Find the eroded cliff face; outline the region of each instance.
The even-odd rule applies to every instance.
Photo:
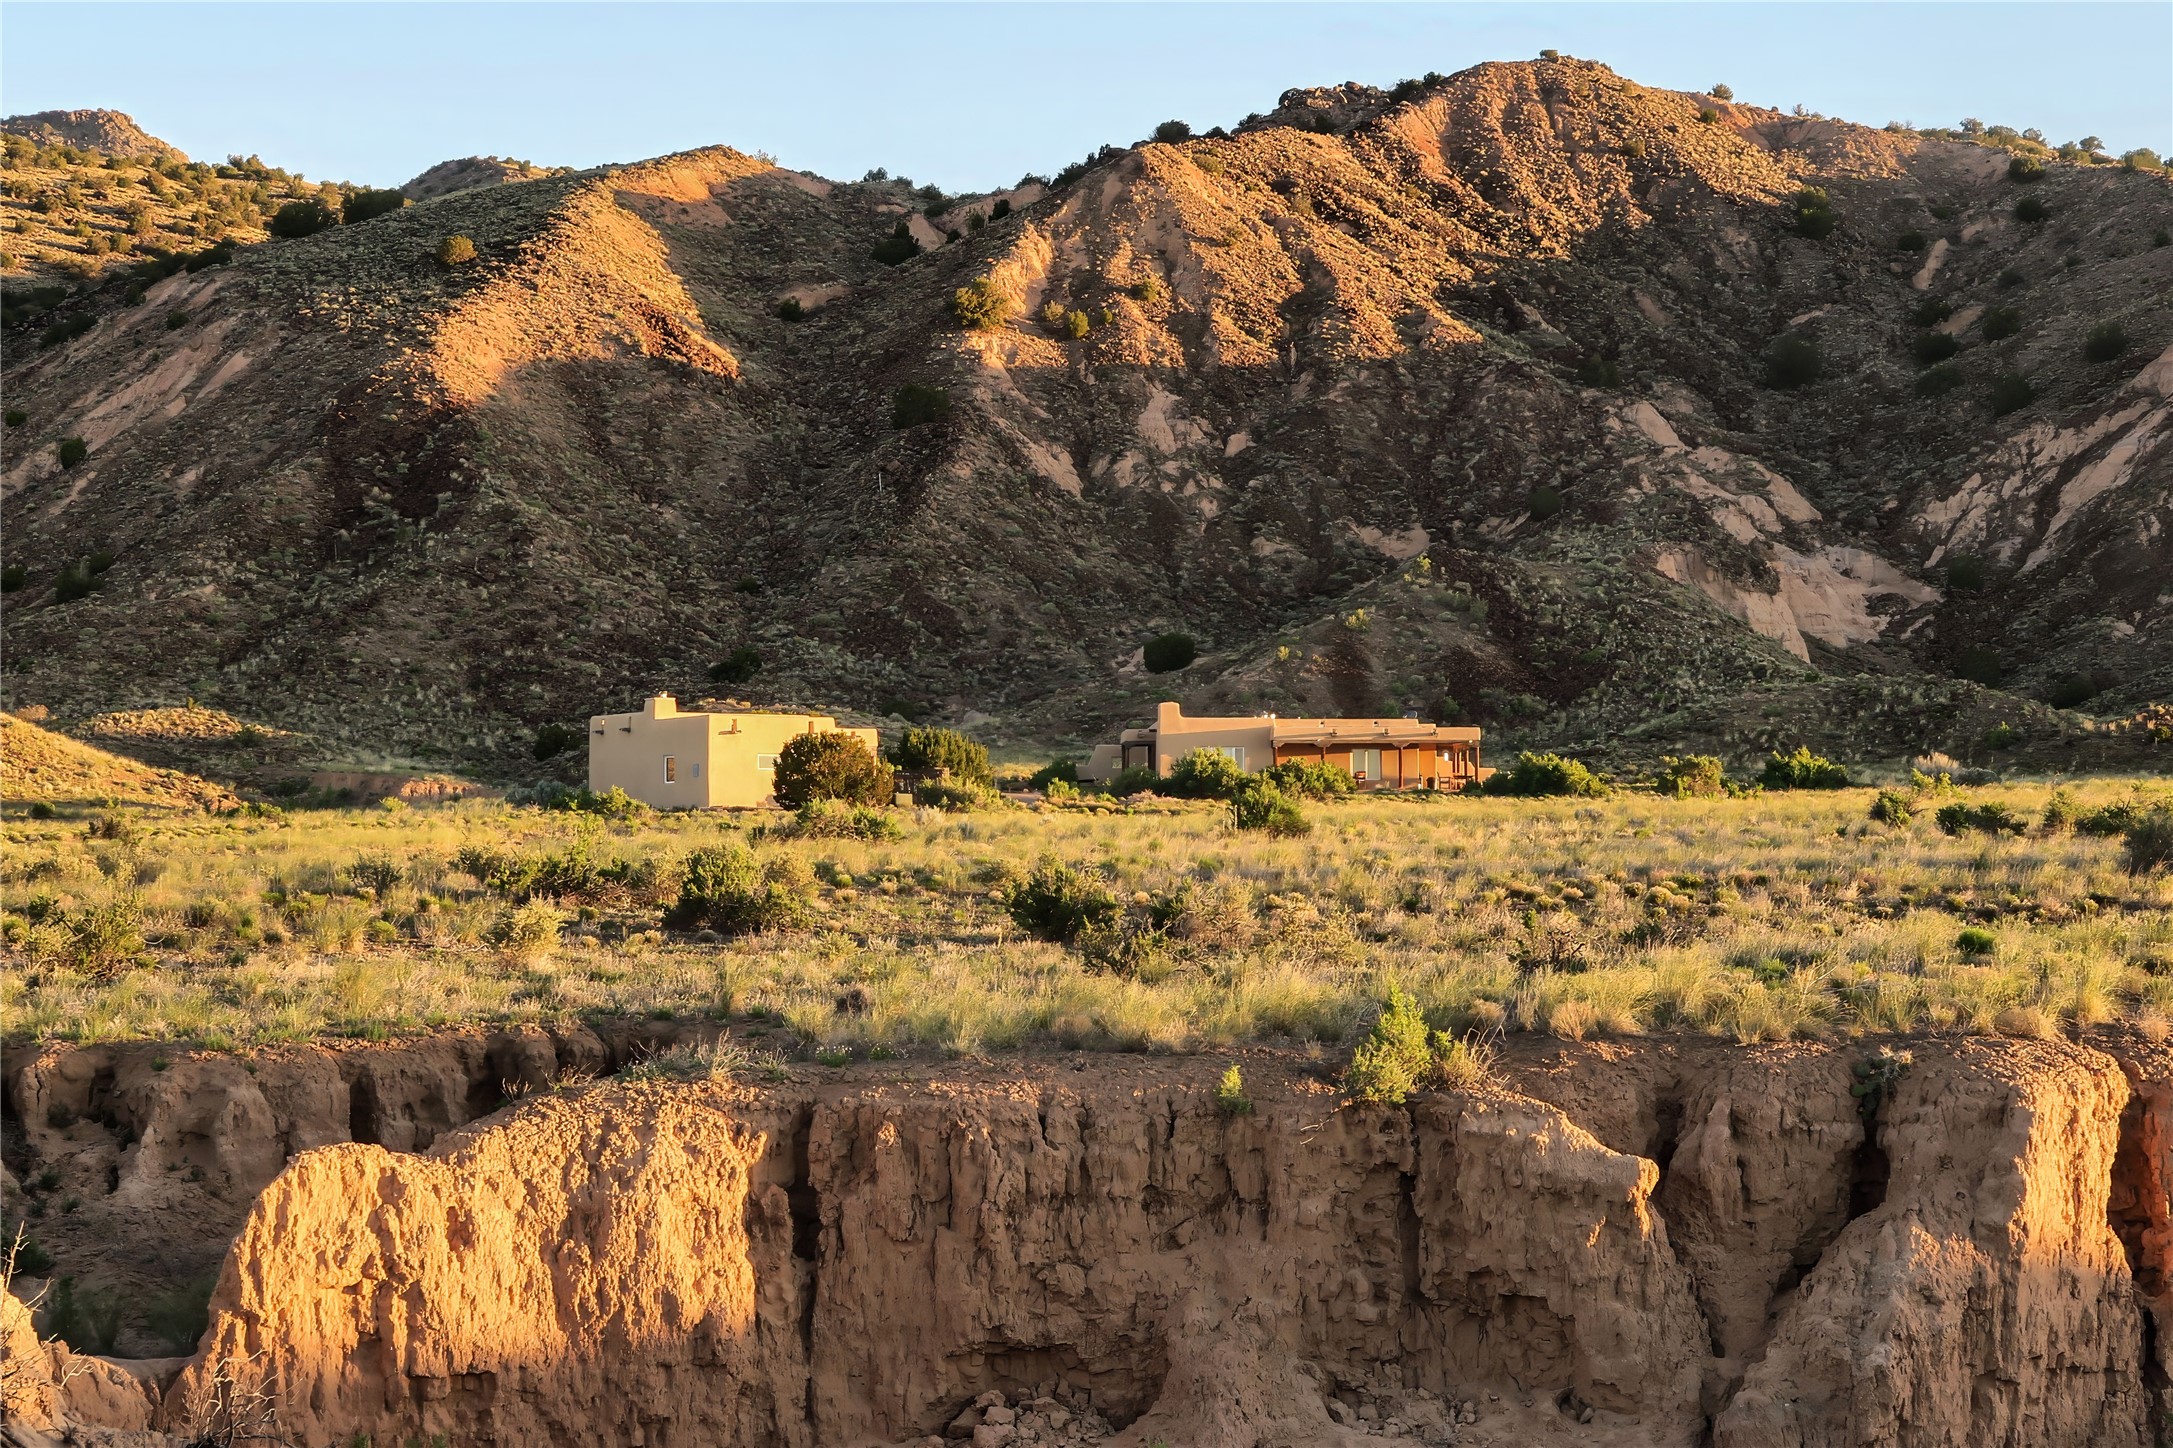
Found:
[[[400,1051],[322,1052],[340,1101],[292,1119],[361,1122],[373,1139],[296,1148],[249,1205],[226,1258],[203,1351],[178,1374],[98,1370],[16,1407],[48,1418],[200,1431],[220,1401],[262,1391],[294,1441],[643,1444],[878,1445],[949,1436],[987,1446],[1521,1443],[2147,1448],[2169,1400],[2160,1320],[2173,1302],[2166,1184],[2173,1169],[2173,1050],[2109,1036],[2095,1045],[1979,1040],[1913,1041],[1913,1062],[1889,1079],[1866,1073],[1874,1048],[1667,1042],[1519,1045],[1499,1090],[1424,1093],[1402,1108],[1347,1106],[1309,1063],[1265,1053],[1243,1058],[1254,1113],[1225,1115],[1211,1093],[1223,1063],[1077,1055],[997,1068],[894,1064],[781,1083],[608,1081],[541,1091],[468,1126],[398,1125],[516,1063],[540,1083],[619,1042],[471,1036]],[[168,1069],[113,1075],[142,1133],[115,1195],[170,1156],[260,1176],[287,1138],[247,1142],[310,1075],[299,1052],[253,1075],[267,1108]],[[17,1114],[85,1086],[55,1052],[10,1082]]]

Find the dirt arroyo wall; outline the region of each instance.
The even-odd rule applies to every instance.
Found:
[[[1072,1441],[1047,1426],[1091,1405],[1126,1445],[1358,1444],[1859,1445],[2146,1448],[2167,1398],[2156,1320],[2167,1306],[2169,1054],[2134,1042],[2114,1054],[2058,1042],[1914,1042],[1915,1061],[1868,1120],[1851,1088],[1867,1048],[1646,1043],[1543,1048],[1513,1064],[1513,1090],[1425,1094],[1403,1108],[1349,1107],[1295,1063],[1247,1059],[1254,1114],[1223,1115],[1210,1093],[1221,1062],[1064,1058],[1011,1072],[907,1067],[768,1086],[612,1082],[535,1097],[415,1154],[354,1142],[301,1151],[255,1200],[225,1263],[206,1346],[158,1406],[169,1428],[188,1421],[220,1371],[269,1386],[298,1442],[398,1441],[443,1432],[455,1443],[877,1445],[951,1433],[984,1448]]]

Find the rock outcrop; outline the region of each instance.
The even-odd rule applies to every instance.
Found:
[[[1350,1107],[1305,1073],[1247,1063],[1257,1115],[1219,1112],[1209,1063],[1145,1065],[1079,1057],[1084,1070],[901,1072],[884,1083],[615,1082],[542,1094],[413,1155],[359,1143],[303,1151],[258,1198],[228,1257],[205,1347],[159,1408],[168,1427],[189,1424],[216,1378],[263,1385],[300,1441],[445,1435],[455,1442],[870,1444],[968,1438],[977,1444],[1176,1443],[1215,1445],[1554,1441],[1614,1445],[2147,1445],[2162,1381],[2145,1322],[2163,1295],[2163,1138],[2144,1129],[2166,1096],[2156,1058],[2051,1043],[1915,1042],[1914,1063],[1864,1096],[1865,1047],[1590,1046],[1524,1053],[1507,1089],[1421,1095],[1404,1108]]]

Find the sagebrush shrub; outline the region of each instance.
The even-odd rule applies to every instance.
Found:
[[[873,841],[886,841],[901,838],[904,831],[892,816],[880,809],[851,805],[839,800],[824,798],[809,801],[798,809],[793,823],[792,834],[806,838],[846,838]]]
[[[1803,236],[1816,240],[1830,235],[1839,222],[1829,195],[1822,187],[1801,189],[1792,197],[1790,203],[1794,229]]]
[[[2034,384],[2025,376],[2014,371],[1994,377],[1986,396],[1994,416],[2003,416],[2030,405],[2036,398]]]
[[[1789,754],[1773,753],[1765,764],[1760,781],[1767,789],[1830,789],[1847,787],[1850,781],[1845,768],[1811,752],[1808,747],[1800,745]]]
[[[1868,812],[1870,818],[1876,822],[1892,826],[1907,825],[1913,818],[1916,809],[1913,800],[1907,795],[1896,791],[1882,790],[1875,798]]]
[[[778,856],[766,864],[745,844],[734,842],[692,851],[683,862],[678,900],[665,915],[665,924],[676,929],[708,928],[731,936],[800,927],[807,922],[812,881],[782,862],[788,860],[806,869],[796,856]]]
[[[1030,874],[1005,889],[1003,902],[1015,924],[1035,937],[1058,943],[1072,943],[1089,927],[1106,924],[1118,914],[1119,904],[1098,870],[1090,866],[1072,867],[1050,856],[1041,860]]]
[[[1807,385],[1818,380],[1822,374],[1823,362],[1819,349],[1811,339],[1796,334],[1779,338],[1768,347],[1763,359],[1764,380],[1767,387],[1778,390],[1789,390]]]
[[[1934,816],[1941,833],[1952,836],[1973,832],[2020,835],[2026,832],[2029,821],[2005,803],[1996,801],[1977,804],[1958,802],[1942,806]]]
[[[1355,793],[1356,783],[1350,772],[1344,767],[1315,760],[1289,760],[1271,766],[1260,772],[1260,778],[1274,785],[1287,795],[1297,798],[1325,800],[1347,796]]]
[[[1551,753],[1523,752],[1510,769],[1498,772],[1482,786],[1485,793],[1499,795],[1529,797],[1599,797],[1610,793],[1611,785],[1604,776],[1596,774],[1580,761]]]
[[[1960,348],[1956,338],[1950,334],[1937,331],[1927,331],[1918,335],[1912,345],[1913,354],[1919,364],[1928,366],[1953,357]]]
[[[1722,760],[1713,756],[1694,755],[1684,757],[1664,756],[1655,781],[1660,793],[1680,798],[1713,798],[1726,793],[1727,781]]]
[[[451,267],[466,265],[476,260],[477,250],[472,239],[464,235],[452,235],[440,243],[435,257],[442,266]]]
[[[2123,832],[2124,863],[2130,875],[2139,875],[2173,867],[2173,809],[2161,806],[2137,817]]]

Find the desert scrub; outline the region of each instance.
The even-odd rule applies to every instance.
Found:
[[[0,1020],[9,1041],[163,1039],[236,1046],[474,1022],[549,1022],[631,1014],[706,1020],[727,1009],[790,1024],[790,1049],[991,1052],[1051,1043],[1094,1049],[1210,1049],[1256,1042],[1355,1046],[1393,979],[1441,1029],[1599,1036],[1672,1030],[1746,1040],[1999,1030],[1999,1019],[2066,1030],[2173,1013],[2173,873],[2128,874],[2124,831],[2173,799],[2164,781],[2079,780],[2061,783],[2074,829],[2020,834],[1882,828],[1866,820],[1876,793],[1859,788],[1681,800],[1625,791],[1603,798],[1357,796],[1307,805],[1313,828],[1302,840],[1231,829],[1225,803],[1153,797],[955,815],[873,810],[895,827],[878,838],[800,833],[789,814],[649,813],[620,820],[484,800],[385,811],[318,809],[267,820],[133,810],[131,841],[86,838],[81,821],[8,818],[0,828]],[[660,931],[661,908],[678,900],[687,856],[738,845],[803,904],[805,928],[726,935],[717,925]],[[652,883],[555,898],[568,919],[547,967],[525,967],[493,939],[537,861],[575,862],[585,845],[589,868]],[[116,895],[135,901],[142,944],[108,974],[79,967],[69,921]],[[2054,788],[2007,781],[1999,799],[2034,825]],[[1996,954],[1966,957],[1955,942],[1964,927],[1995,931]],[[1978,800],[1928,780],[1913,808]],[[517,862],[493,887],[458,863]],[[1095,919],[1113,928],[1090,959],[1080,938]],[[839,1012],[848,989],[866,1008]]]

